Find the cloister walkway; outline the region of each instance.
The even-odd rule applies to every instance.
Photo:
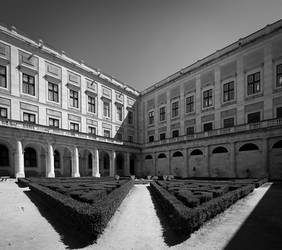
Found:
[[[230,240],[232,244],[228,244],[230,248],[240,233],[239,228],[244,227],[246,220],[256,207],[271,188],[271,184],[268,183],[257,189],[247,197],[239,201],[224,212],[208,222],[200,229],[192,234],[189,238],[175,245],[168,245],[163,236],[165,229],[159,218],[153,201],[147,186],[143,185],[135,185],[123,202],[109,223],[103,234],[98,238],[96,243],[88,245],[83,249],[169,249],[224,249]],[[42,216],[42,211],[32,202],[28,194],[28,188],[20,188],[12,181],[0,183],[0,249],[55,249],[78,248],[79,244],[67,244],[61,231],[54,227],[48,218]],[[248,249],[241,245],[239,249]],[[75,240],[75,236],[71,237]],[[268,210],[273,210],[273,207]],[[280,196],[282,191],[281,187]]]

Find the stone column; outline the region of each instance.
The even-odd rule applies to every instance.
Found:
[[[21,141],[17,141],[17,148],[15,156],[15,177],[17,178],[21,178],[25,177],[24,168],[24,154],[22,146],[22,142]]]
[[[93,153],[92,151],[92,176],[96,177],[100,177],[99,166],[99,150],[97,149],[95,149]]]
[[[114,177],[114,176],[116,172],[116,153],[114,150],[111,152],[110,163],[110,176],[113,177]]]
[[[184,148],[183,152],[184,156],[184,174],[185,176],[183,177],[189,177],[188,164],[188,155],[187,148]]]
[[[157,154],[156,151],[153,155],[153,163],[155,171],[155,176],[157,176]]]
[[[125,154],[125,167],[124,171],[126,172],[124,172],[126,176],[129,176],[130,174],[130,154],[131,153],[127,152]]]
[[[80,177],[79,168],[79,156],[78,149],[76,146],[73,151],[72,160],[72,171],[71,176],[74,177]]]
[[[236,165],[236,150],[235,143],[231,143],[230,146],[230,163],[232,167],[233,173],[230,174],[233,174],[229,177],[233,177],[237,178],[238,177]]]
[[[49,177],[55,177],[54,164],[54,152],[53,147],[50,143],[48,146],[47,166],[45,167],[47,167],[46,176]]]

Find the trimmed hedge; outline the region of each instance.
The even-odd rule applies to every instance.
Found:
[[[188,233],[190,233],[194,231],[202,225],[206,221],[212,218],[223,211],[234,203],[241,198],[252,192],[254,188],[254,184],[248,184],[244,186],[237,188],[236,190],[225,193],[221,196],[217,197],[205,202],[200,205],[193,208],[189,208],[183,204],[189,204],[186,199],[184,203],[178,199],[173,195],[166,190],[161,186],[154,182],[151,182],[151,189],[158,202],[162,208],[167,212],[169,218],[172,218],[171,223]],[[212,197],[212,193],[209,193],[209,195],[205,194],[206,195],[204,199],[209,199]]]
[[[115,212],[132,187],[134,183],[133,181],[129,181],[112,191],[111,193],[96,200],[96,202],[91,205],[85,202],[81,202],[74,199],[69,196],[62,194],[42,185],[35,183],[29,182],[28,184],[30,188],[34,193],[38,194],[46,206],[52,210],[59,219],[63,218],[63,222],[71,227],[83,232],[84,234],[89,236],[95,238],[101,233],[102,233],[108,222]],[[88,199],[90,197],[84,197],[84,199]]]

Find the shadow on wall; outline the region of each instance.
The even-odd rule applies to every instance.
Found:
[[[73,249],[82,248],[90,245],[94,243],[95,243],[96,239],[84,235],[80,232],[77,231],[73,229],[63,222],[61,218],[57,215],[56,216],[56,211],[53,209],[48,209],[48,207],[43,204],[42,198],[37,195],[31,191],[24,191],[24,192],[31,201],[35,204],[39,211],[41,215],[42,216],[48,221],[53,228],[60,236],[61,241],[65,244],[67,249]]]
[[[236,249],[245,250],[250,249],[263,250],[268,249],[275,250],[282,249],[282,236],[281,238],[282,230],[282,182],[277,182],[272,185],[257,205],[254,210],[249,216],[237,232],[224,249],[227,250],[238,250]]]

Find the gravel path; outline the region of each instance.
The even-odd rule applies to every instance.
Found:
[[[190,238],[180,244],[170,247],[165,244],[162,234],[163,230],[153,204],[149,191],[145,185],[135,185],[123,202],[109,223],[103,234],[99,237],[96,243],[83,249],[122,250],[127,250],[132,249],[136,250],[165,249],[183,249],[212,250],[223,249],[234,235],[267,191],[271,184],[265,184],[243,199],[239,201],[224,212],[208,222],[201,228],[192,234]],[[0,185],[0,249],[46,249],[54,250],[65,249],[66,245],[61,241],[60,236],[48,222],[40,213],[37,208],[24,193],[28,188],[23,189],[17,187],[16,183],[2,183]]]

